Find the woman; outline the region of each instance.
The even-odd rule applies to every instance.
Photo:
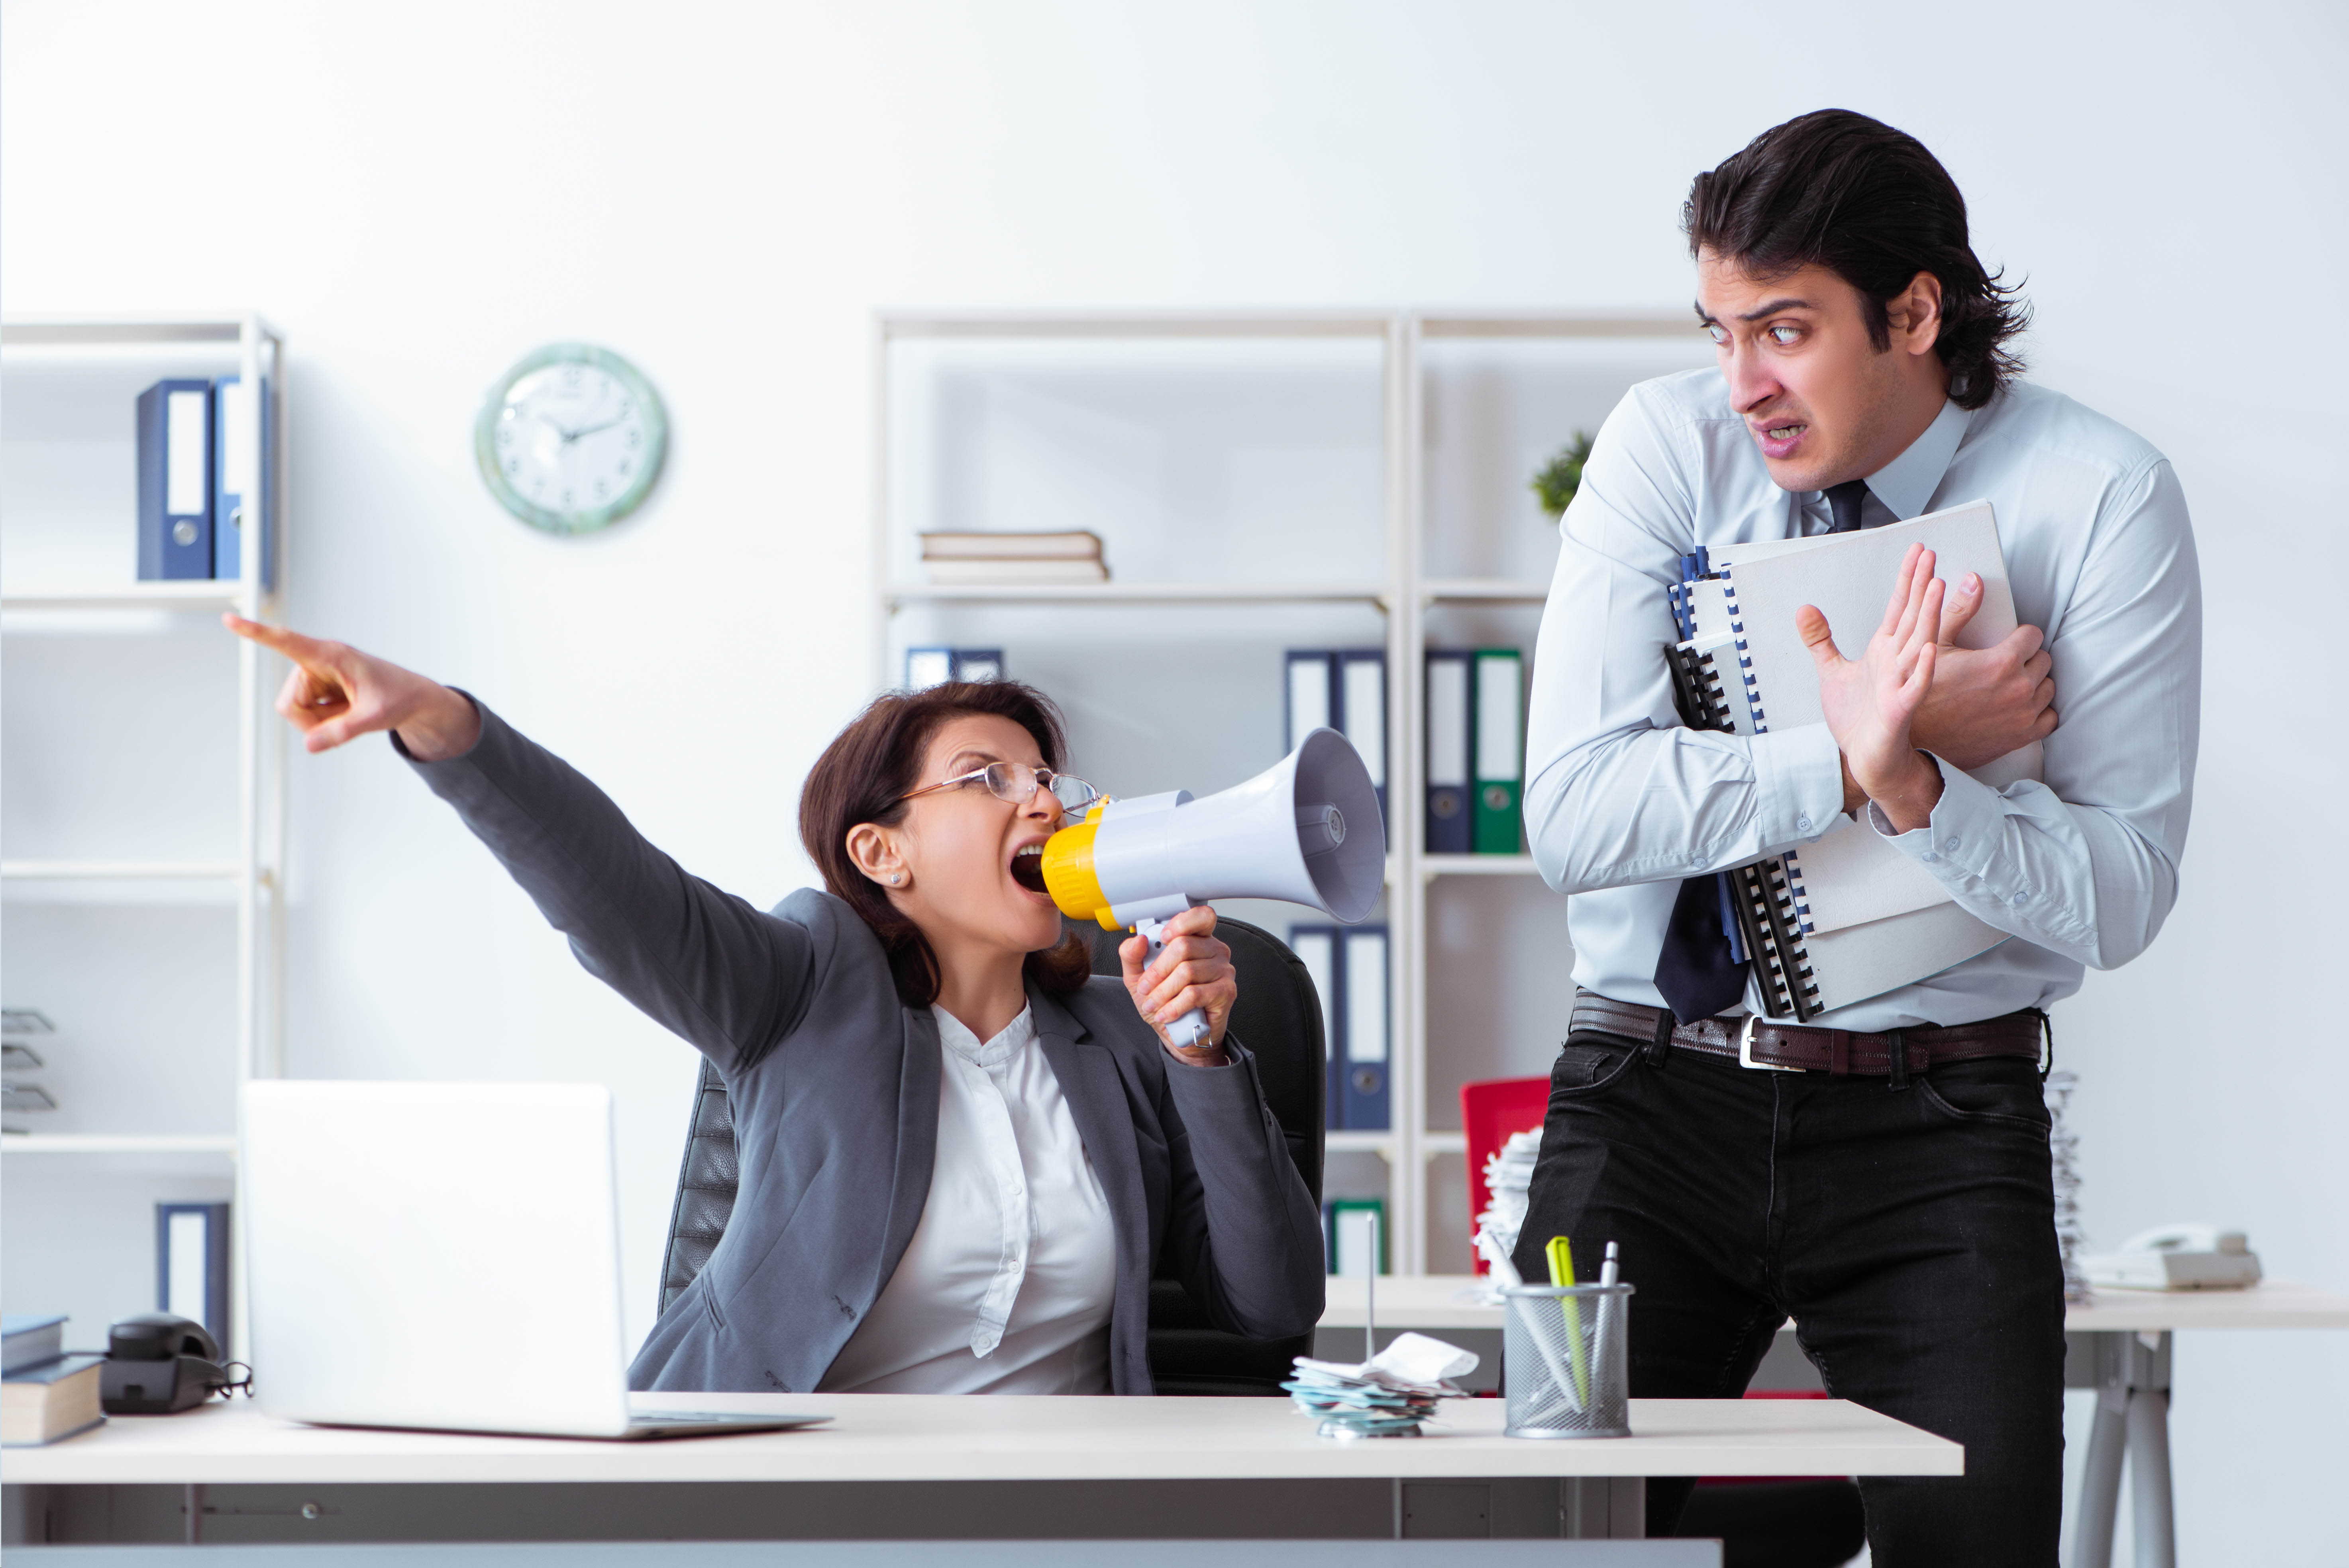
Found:
[[[1063,738],[1050,703],[1018,683],[958,684],[879,698],[830,745],[810,775],[801,803],[802,838],[828,891],[800,890],[768,914],[688,875],[644,840],[590,782],[467,695],[360,652],[228,615],[228,627],[295,662],[277,705],[316,753],[381,730],[566,934],[584,966],[710,1057],[729,1086],[740,1165],[737,1207],[708,1265],[660,1318],[630,1371],[636,1389],[1148,1394],[1146,1305],[1153,1265],[1164,1261],[1220,1328],[1265,1338],[1308,1331],[1323,1306],[1319,1221],[1243,1047],[1225,1033],[1237,987],[1210,909],[1180,916],[1156,961],[1138,937],[1122,947],[1123,982],[1094,976],[1050,900],[1014,874],[1092,789],[1059,772]],[[1177,1050],[1159,1028],[1199,1006],[1212,1022],[1206,1044]]]

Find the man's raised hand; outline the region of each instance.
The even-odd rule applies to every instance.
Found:
[[[1796,629],[1813,655],[1819,680],[1823,712],[1854,782],[1903,832],[1925,824],[1941,791],[1939,769],[1917,748],[1911,731],[1913,722],[1932,684],[1946,585],[1933,575],[1934,553],[1912,544],[1898,573],[1883,622],[1856,660],[1842,656],[1825,617],[1815,606],[1804,605],[1796,614]]]
[[[295,665],[276,700],[277,709],[304,733],[305,748],[314,754],[330,749],[365,734],[394,730],[411,755],[426,762],[458,756],[470,749],[480,734],[480,715],[467,697],[427,678],[342,644],[324,641],[228,614],[222,618],[228,630],[283,655]]]

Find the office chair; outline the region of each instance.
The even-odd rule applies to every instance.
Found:
[[[1226,918],[1216,933],[1231,948],[1240,994],[1229,1026],[1256,1056],[1263,1091],[1317,1208],[1320,1200],[1324,1148],[1323,1078],[1325,1053],[1321,1008],[1308,972],[1286,945],[1260,928]],[[1296,1357],[1311,1351],[1311,1332],[1280,1340],[1255,1340],[1211,1327],[1176,1279],[1154,1277],[1150,1293],[1148,1349],[1154,1384],[1162,1395],[1278,1395]],[[664,1312],[706,1264],[731,1214],[740,1176],[728,1092],[714,1067],[704,1061],[696,1092],[665,1255],[660,1306]],[[1072,926],[1089,943],[1095,974],[1118,974],[1117,947],[1124,934]]]

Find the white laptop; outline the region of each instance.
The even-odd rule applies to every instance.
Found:
[[[825,1416],[631,1409],[626,1381],[611,1095],[600,1085],[260,1080],[244,1085],[241,1106],[254,1390],[264,1411],[307,1423],[614,1439],[675,1437],[794,1428],[829,1420]]]

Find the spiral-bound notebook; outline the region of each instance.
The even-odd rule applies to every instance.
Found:
[[[1685,581],[1670,592],[1682,640],[1668,653],[1682,717],[1691,727],[1752,735],[1822,720],[1814,661],[1795,629],[1795,613],[1806,603],[1822,610],[1845,655],[1856,655],[1880,623],[1895,573],[1912,542],[1937,552],[1936,574],[1951,584],[1971,571],[1984,581],[1984,605],[1957,640],[1962,647],[1987,647],[2013,632],[2017,623],[1992,507],[1981,501],[1861,532],[1717,546],[1683,558]],[[1766,1014],[1805,1020],[1941,971],[2000,942],[2006,935],[1958,908],[1940,883],[1864,823],[1846,819],[1811,844],[1725,873],[1738,957],[1753,965]],[[2040,749],[2035,743],[1973,771],[1995,789],[2040,773]]]

